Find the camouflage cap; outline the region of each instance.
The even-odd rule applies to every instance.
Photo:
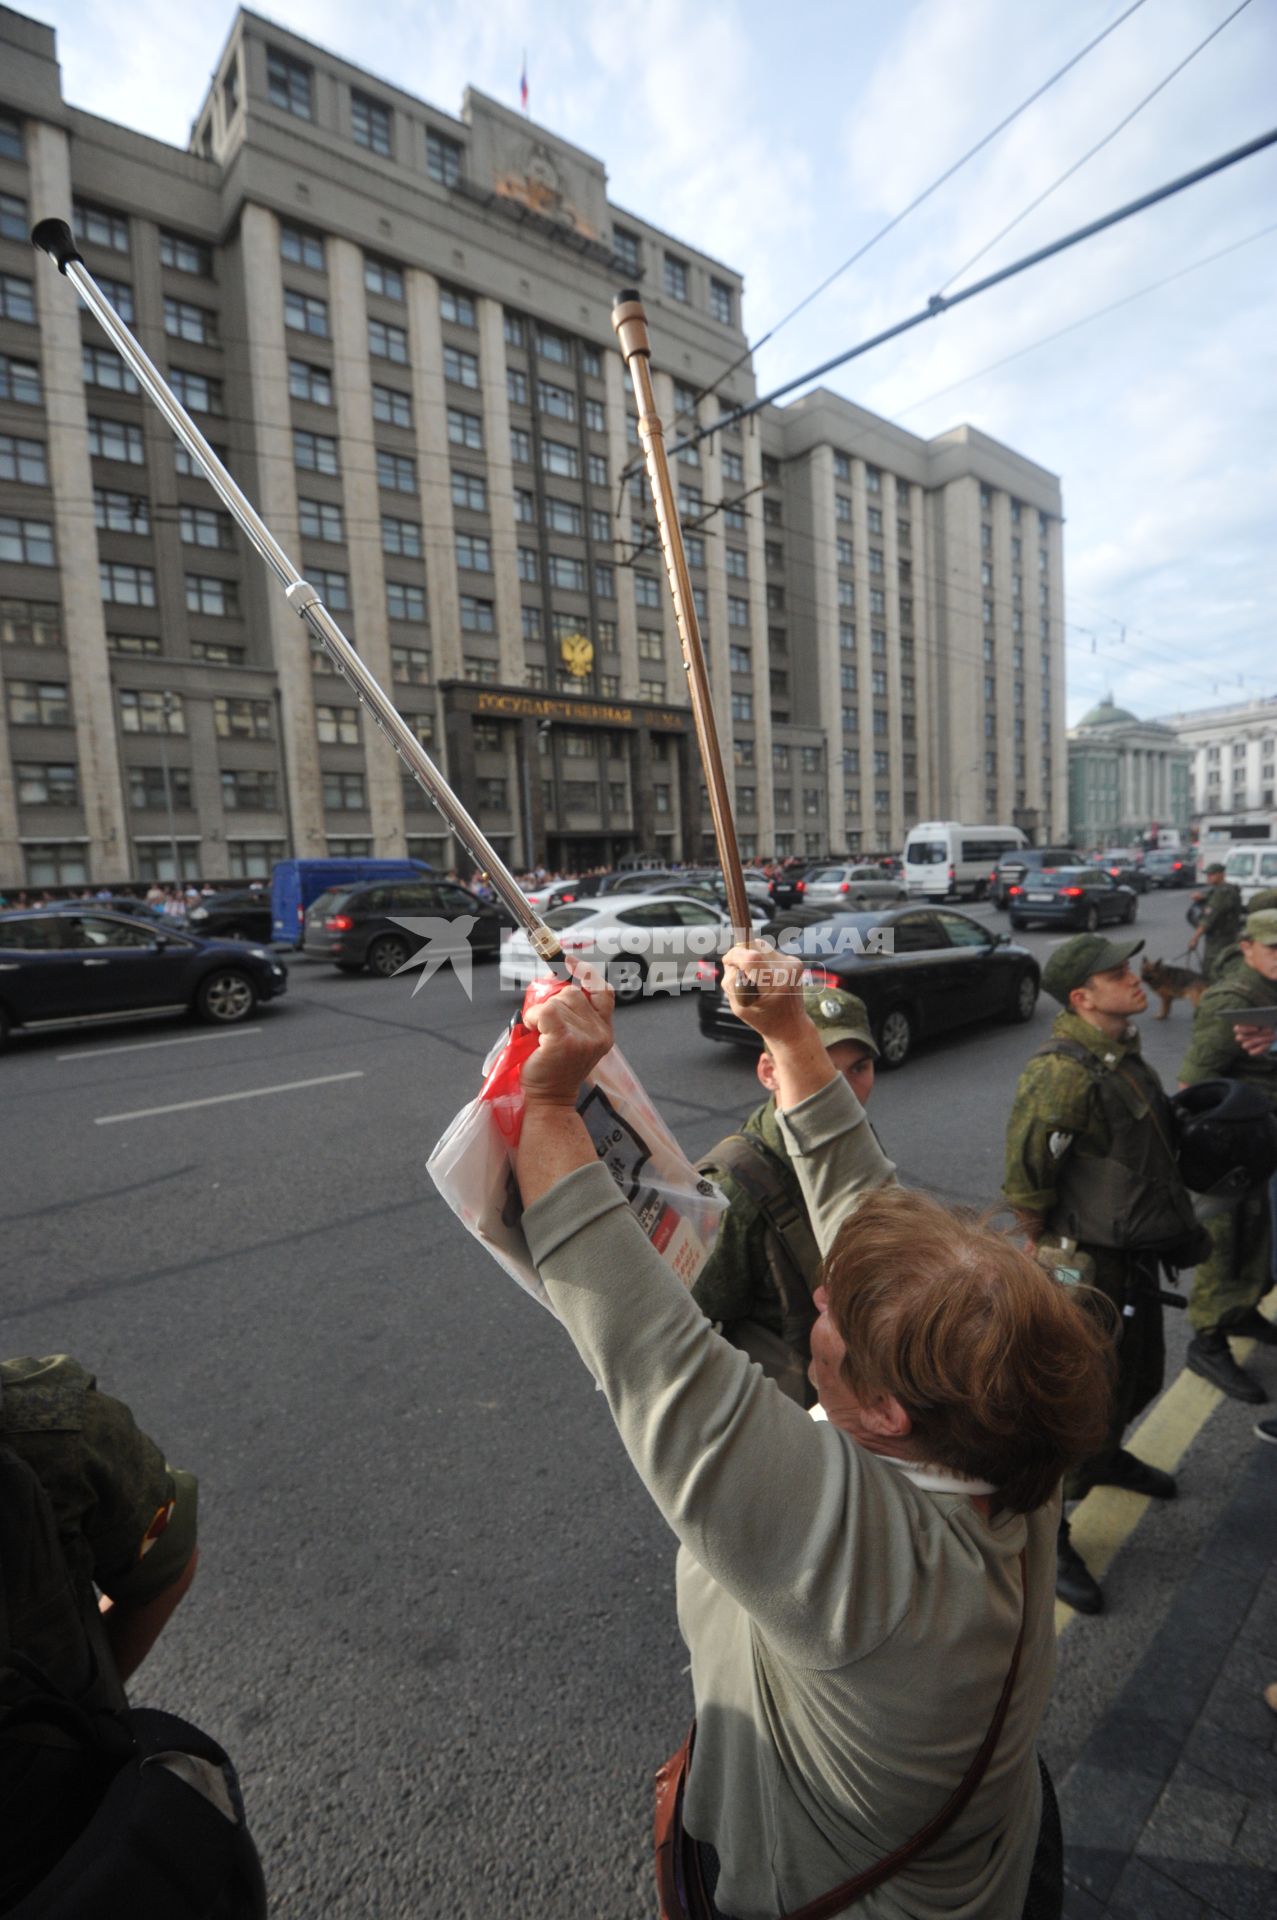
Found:
[[[1261,912],[1277,910],[1277,888],[1266,888],[1255,893],[1248,902],[1246,910],[1249,917]]]
[[[1204,870],[1207,877],[1216,873],[1222,874],[1226,872],[1226,868],[1224,862],[1215,860],[1208,863]]]
[[[1265,946],[1277,946],[1277,909],[1262,909],[1255,912],[1253,903],[1243,929],[1243,937]]]
[[[876,1060],[879,1051],[871,1029],[866,1007],[858,997],[842,989],[831,986],[806,987],[803,996],[806,1009],[820,1035],[826,1050],[843,1041],[853,1041],[868,1048]]]
[[[1123,966],[1144,948],[1144,940],[1116,942],[1097,934],[1083,933],[1066,940],[1051,953],[1043,969],[1041,983],[1044,989],[1062,1005],[1068,1007],[1070,992],[1084,985],[1094,974]]]

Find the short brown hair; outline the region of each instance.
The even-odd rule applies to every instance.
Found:
[[[970,1209],[950,1209],[915,1191],[886,1187],[870,1195],[842,1225],[822,1269],[831,1316],[847,1349],[843,1372],[859,1399],[892,1393],[910,1415],[913,1431],[910,1453],[996,1487],[995,1506],[1025,1513],[1044,1505],[1067,1470],[1101,1451],[1107,1438],[1116,1324],[1102,1297],[1061,1285],[1019,1247]]]

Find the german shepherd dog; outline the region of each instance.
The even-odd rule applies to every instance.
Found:
[[[1166,963],[1159,959],[1153,960],[1145,959],[1141,966],[1141,977],[1144,983],[1161,1002],[1161,1008],[1155,1017],[1160,1020],[1167,1019],[1174,999],[1186,998],[1195,1010],[1208,984],[1203,974],[1194,969]]]

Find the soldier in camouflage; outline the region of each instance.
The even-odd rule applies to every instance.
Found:
[[[137,1426],[127,1406],[97,1390],[94,1378],[80,1363],[64,1355],[0,1361],[0,1443],[32,1468],[50,1500],[71,1582],[72,1612],[64,1609],[65,1579],[56,1594],[24,1594],[19,1618],[8,1621],[14,1648],[41,1667],[56,1685],[88,1708],[124,1706],[123,1685],[142,1662],[192,1582],[196,1565],[197,1483],[193,1476],[170,1467],[157,1447]],[[21,1569],[6,1569],[8,1585],[21,1581]]]
[[[1065,1499],[1079,1499],[1094,1485],[1111,1485],[1165,1500],[1176,1493],[1173,1477],[1136,1457],[1120,1445],[1125,1428],[1162,1389],[1165,1357],[1158,1284],[1161,1255],[1180,1254],[1199,1238],[1190,1197],[1178,1174],[1171,1106],[1155,1071],[1143,1060],[1132,1018],[1148,1007],[1145,992],[1129,963],[1143,942],[1112,942],[1098,934],[1080,934],[1054,949],[1043,972],[1042,986],[1062,1005],[1049,1038],[1025,1064],[1008,1125],[1004,1192],[1031,1244],[1065,1242],[1090,1258],[1094,1286],[1114,1308],[1118,1332],[1116,1384],[1107,1447],[1066,1481]],[[1097,1613],[1104,1603],[1101,1589],[1071,1542],[1067,1521],[1062,1518],[1058,1543],[1057,1595],[1080,1612]]]
[[[765,1050],[758,1059],[757,1076],[770,1095],[746,1120],[741,1131],[720,1142],[701,1164],[701,1170],[718,1184],[729,1200],[712,1253],[693,1286],[693,1296],[707,1317],[720,1324],[726,1337],[756,1360],[789,1397],[806,1408],[816,1399],[808,1378],[810,1330],[817,1316],[811,1294],[818,1283],[820,1252],[808,1221],[799,1183],[780,1131],[774,1101],[776,1081],[772,1058]],[[823,987],[806,989],[803,1000],[831,1058],[864,1105],[871,1094],[878,1051],[863,1002],[841,989]]]
[[[1197,925],[1188,943],[1189,952],[1193,952],[1201,941],[1205,943],[1202,966],[1205,977],[1212,981],[1225,955],[1235,946],[1244,916],[1244,909],[1240,889],[1226,881],[1223,862],[1211,862],[1206,871],[1207,890],[1194,897],[1201,909]]]
[[[1187,1367],[1233,1398],[1256,1405],[1268,1398],[1259,1381],[1238,1364],[1228,1344],[1230,1337],[1246,1337],[1267,1346],[1277,1345],[1277,1330],[1257,1308],[1271,1283],[1272,1223],[1268,1190],[1262,1186],[1214,1216],[1209,1224],[1213,1250],[1195,1274],[1188,1310],[1194,1335],[1187,1354]],[[1262,1089],[1277,1110],[1277,1057],[1258,1031],[1247,1045],[1247,1023],[1235,1017],[1241,1009],[1277,1007],[1277,909],[1253,904],[1239,941],[1197,1006],[1189,1050],[1180,1069],[1181,1086],[1218,1078],[1236,1079]]]

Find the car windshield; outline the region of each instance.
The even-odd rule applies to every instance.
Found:
[[[806,885],[839,882],[843,879],[845,870],[841,867],[824,867],[809,872],[806,876]]]
[[[317,897],[308,908],[308,914],[318,916],[331,914],[336,911],[350,898],[350,888],[328,890]]]
[[[948,850],[945,843],[934,841],[910,843],[906,850],[906,863],[915,865],[942,864],[948,860]]]

